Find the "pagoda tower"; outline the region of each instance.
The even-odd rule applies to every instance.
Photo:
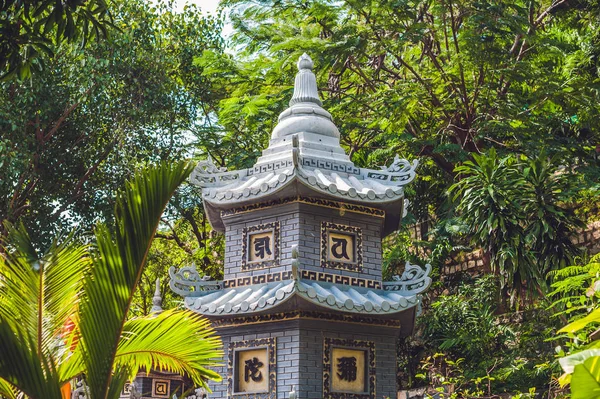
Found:
[[[371,399],[397,396],[397,338],[411,333],[420,302],[420,295],[430,284],[429,265],[424,269],[408,263],[402,276],[391,282],[382,282],[382,238],[397,230],[405,209],[403,186],[414,180],[416,164],[396,158],[391,165],[380,170],[360,168],[354,165],[340,145],[340,134],[329,112],[322,108],[311,58],[304,53],[299,60],[293,95],[288,108],[282,112],[266,149],[252,168],[230,171],[215,166],[210,159],[200,162],[191,176],[191,181],[202,189],[204,208],[213,228],[226,234],[224,281],[207,281],[192,266],[170,271],[170,289],[184,297],[187,308],[210,319],[224,342],[223,366],[216,370],[224,377],[221,383],[212,383],[209,398],[333,398]]]

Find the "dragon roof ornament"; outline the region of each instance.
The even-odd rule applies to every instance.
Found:
[[[211,280],[211,276],[200,276],[194,263],[190,266],[182,267],[178,272],[174,266],[169,268],[169,274],[170,278],[169,285],[172,291],[184,297],[190,295],[204,291],[212,291],[221,289],[222,287],[221,283],[216,281]]]
[[[432,281],[429,275],[431,271],[431,264],[426,264],[424,269],[407,261],[405,265],[405,270],[401,276],[396,275],[392,277],[392,281],[383,283],[384,290],[391,291],[397,291],[405,295],[416,295],[425,291],[430,285]]]

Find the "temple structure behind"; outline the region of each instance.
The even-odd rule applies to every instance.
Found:
[[[429,269],[408,264],[403,275],[390,282],[382,282],[382,238],[398,229],[405,207],[403,186],[414,180],[416,164],[397,158],[389,167],[378,170],[355,167],[340,145],[340,133],[319,98],[312,60],[305,53],[298,61],[298,72],[290,107],[281,114],[268,146],[252,168],[228,172],[209,161],[200,162],[191,177],[193,183],[201,187],[205,210],[214,229],[225,233],[226,243],[224,281],[207,281],[192,266],[170,271],[170,289],[184,297],[188,308],[209,318],[223,339],[225,358],[219,371],[224,378],[223,383],[213,384],[211,398],[288,398],[293,391],[297,398],[338,398],[371,399],[396,396],[397,337],[412,333],[421,293],[430,285]]]

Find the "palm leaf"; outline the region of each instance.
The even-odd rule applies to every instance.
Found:
[[[81,288],[81,276],[89,265],[87,255],[87,247],[75,241],[72,234],[61,242],[55,241],[47,252],[39,256],[24,228],[6,225],[9,233],[2,243],[5,255],[0,258],[0,318],[4,326],[0,340],[19,342],[21,351],[32,350],[35,354],[12,358],[12,365],[0,369],[0,376],[15,387],[26,392],[31,391],[31,387],[20,385],[24,383],[30,384],[34,381],[12,373],[21,367],[32,368],[33,364],[24,364],[36,360],[54,364],[59,348],[62,344],[60,340],[61,331],[68,317],[75,312]],[[57,384],[58,379],[54,367],[46,367],[41,375],[34,373],[30,377],[41,376],[48,384],[51,379],[56,380],[51,384]]]
[[[23,227],[15,228],[10,225],[6,225],[9,234],[1,243],[4,256],[0,256],[0,317],[5,323],[9,323],[14,333],[34,338],[38,333],[38,323],[40,319],[39,308],[36,306],[32,306],[32,302],[39,303],[40,291],[39,274],[34,268],[38,258]]]
[[[220,339],[216,336],[208,321],[200,316],[190,311],[173,310],[164,312],[157,316],[138,318],[127,321],[123,330],[123,337],[119,343],[115,364],[130,369],[133,377],[141,369],[149,370],[154,369],[163,370],[189,376],[197,386],[206,386],[206,379],[221,380],[220,375],[206,368],[206,366],[217,365],[216,359],[222,356]]]
[[[0,378],[0,397],[3,397],[9,399],[16,399],[16,395],[14,387],[9,383],[5,380]]]
[[[0,315],[12,322],[13,328],[18,329],[24,334],[25,330],[37,343],[38,353],[50,354],[55,352],[56,339],[69,316],[75,313],[79,294],[82,286],[81,277],[90,263],[87,253],[87,247],[75,241],[73,233],[61,242],[55,241],[49,250],[42,256],[38,256],[28,235],[23,227],[15,228],[8,225],[9,233],[8,238],[3,244],[6,254],[5,258],[0,259],[0,274],[5,281],[0,287]],[[30,306],[33,301],[38,306]]]
[[[37,354],[37,344],[34,339],[18,330],[14,330],[10,324],[6,322],[0,317],[0,363],[0,375],[3,380],[10,383],[30,398],[62,399],[60,387],[52,360]]]
[[[115,213],[116,217],[116,231],[113,237],[106,226],[99,225],[96,231],[98,254],[94,259],[90,274],[84,281],[85,296],[80,307],[80,326],[87,380],[92,399],[106,399],[113,390],[111,382],[115,355],[132,298],[144,265],[146,256],[164,208],[175,190],[191,172],[193,165],[187,162],[181,162],[172,166],[164,164],[137,175],[117,197]]]

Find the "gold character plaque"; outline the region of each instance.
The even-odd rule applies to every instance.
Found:
[[[170,380],[153,379],[152,382],[152,396],[155,397],[164,398],[168,398],[170,397],[169,393],[170,389]]]
[[[235,352],[235,370],[234,381],[235,393],[260,393],[269,391],[269,361],[267,348],[259,348],[255,349],[239,350]]]
[[[367,351],[358,349],[336,348],[332,348],[331,353],[331,392],[364,393],[368,391],[367,368]]]
[[[271,229],[271,231],[262,232],[249,235],[249,245],[248,252],[249,262],[260,262],[274,260],[275,256],[274,245],[274,233]]]
[[[246,227],[242,231],[242,271],[261,269],[266,268],[275,267],[279,264],[280,226],[279,221]]]
[[[360,227],[343,225],[327,222],[321,222],[321,267],[361,272],[363,268],[362,243],[362,230]]]
[[[355,263],[355,235],[332,231],[328,231],[328,261],[340,262]]]

